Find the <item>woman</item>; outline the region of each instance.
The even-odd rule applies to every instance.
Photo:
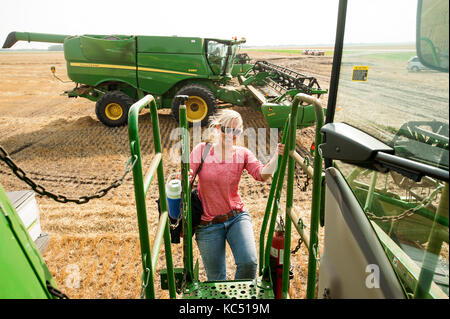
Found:
[[[255,180],[263,182],[272,177],[277,165],[278,154],[282,154],[284,150],[284,145],[278,143],[278,151],[265,166],[257,160],[253,153],[245,147],[236,146],[239,135],[243,132],[243,122],[239,112],[225,109],[218,112],[211,120],[210,128],[217,133],[215,140],[209,147],[208,153],[203,155],[205,159],[202,168],[198,174],[198,191],[204,212],[202,216],[200,225],[196,231],[196,240],[206,271],[208,281],[226,280],[225,241],[229,244],[235,259],[236,269],[235,279],[252,279],[256,277],[257,263],[257,258],[251,220],[238,193],[239,182],[244,168]],[[196,173],[207,143],[201,143],[196,145],[190,155],[190,165],[192,172]]]

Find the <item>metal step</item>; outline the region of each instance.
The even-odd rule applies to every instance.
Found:
[[[241,280],[209,282],[198,282],[185,289],[183,295],[183,299],[274,299],[273,289],[271,284],[260,279],[255,279],[253,280]]]
[[[42,255],[48,247],[49,243],[49,234],[43,233],[41,228],[40,221],[40,214],[38,206],[35,197],[35,193],[30,190],[22,190],[20,191],[11,191],[6,193],[8,197],[13,205],[17,213],[29,235],[36,245],[36,246]]]

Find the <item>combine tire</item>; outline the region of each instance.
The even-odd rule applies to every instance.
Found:
[[[128,120],[128,113],[129,109],[134,102],[129,96],[124,93],[120,91],[111,91],[104,95],[97,101],[95,110],[97,117],[101,122],[107,126],[112,127],[122,126],[127,124]]]
[[[214,114],[216,107],[216,100],[214,95],[209,88],[202,85],[195,84],[191,84],[184,87],[179,90],[175,95],[187,95],[191,98],[186,102],[187,112],[187,120],[191,126],[194,122],[201,122],[201,126],[206,126],[210,115]],[[173,115],[177,122],[179,121],[179,104],[174,98],[171,107]]]

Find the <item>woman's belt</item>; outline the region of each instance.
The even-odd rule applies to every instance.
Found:
[[[213,220],[209,221],[200,220],[200,225],[208,225],[213,224],[222,223],[226,221],[231,217],[239,215],[242,211],[238,210],[233,210],[225,214],[216,216]]]

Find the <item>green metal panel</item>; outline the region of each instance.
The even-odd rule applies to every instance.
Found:
[[[211,73],[204,56],[200,54],[177,54],[155,53],[138,53],[138,67],[153,68],[158,70],[162,73],[178,72],[181,74],[186,73],[192,76],[198,76],[207,78]]]
[[[87,61],[86,57],[83,54],[81,47],[80,37],[70,37],[64,40],[64,56],[67,63],[71,61]]]
[[[234,78],[235,77],[239,74],[244,74],[249,70],[253,68],[253,64],[247,64],[249,63],[244,64],[236,63],[232,65],[231,74]]]
[[[234,105],[243,106],[251,106],[251,95],[245,88],[241,87],[235,87],[231,86],[223,87],[219,87],[212,85],[210,87],[217,99],[231,103]]]
[[[101,36],[80,36],[80,43],[83,54],[86,58],[92,62],[95,62],[109,64],[132,65],[136,65],[136,53],[135,46],[136,48],[135,38],[133,37],[120,38],[116,36],[103,37]]]
[[[0,260],[1,264],[0,271],[0,299],[25,298],[51,298],[51,296],[47,291],[46,280],[55,287],[56,285],[38,250],[31,239],[3,189],[0,184],[0,240],[1,244],[0,255]]]
[[[103,83],[110,82],[116,82],[125,83],[137,89],[136,80],[136,71],[134,70],[111,68],[106,65],[76,65],[75,62],[69,62],[67,68],[69,77],[72,81],[95,87]]]
[[[170,53],[193,54],[203,54],[203,45],[204,41],[202,38],[190,37],[180,37],[158,36],[137,36],[138,48],[138,53]]]
[[[286,120],[292,109],[291,105],[287,105],[271,103],[261,105],[261,109],[266,120],[270,128],[283,128]],[[303,107],[299,108],[297,115],[297,128],[303,128],[311,126],[315,124],[315,111],[313,105],[308,105]]]
[[[203,80],[209,77],[208,70],[204,56],[198,55],[168,54],[162,54],[138,53],[138,67],[139,87],[143,90],[152,94],[159,95],[163,95],[178,83],[187,80]]]
[[[110,81],[124,82],[133,87],[137,87],[136,76],[136,65],[134,60],[130,58],[131,53],[127,50],[123,48],[123,55],[124,59],[120,63],[120,50],[112,50],[112,54],[107,54],[108,48],[118,42],[120,47],[129,47],[134,40],[122,41],[109,41],[86,37],[70,37],[64,43],[65,58],[67,62],[67,72],[70,79],[75,82],[92,86],[96,86],[103,82]],[[85,48],[82,44],[82,40],[84,44],[97,43],[94,49]],[[102,50],[104,51],[104,60],[100,59]]]

